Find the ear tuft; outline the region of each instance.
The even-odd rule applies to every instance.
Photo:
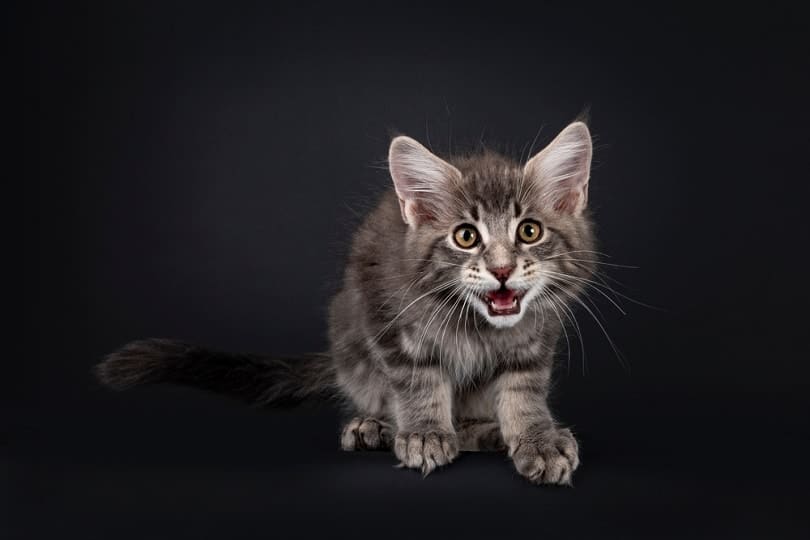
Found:
[[[389,168],[400,203],[403,220],[411,226],[415,227],[426,222],[439,219],[444,212],[449,199],[450,186],[461,178],[460,172],[454,167],[436,156],[415,140],[406,136],[398,136],[392,140],[389,150]]]
[[[540,204],[555,211],[578,215],[587,206],[588,185],[592,154],[592,146],[590,132],[584,122],[574,122],[565,128],[548,146],[528,161],[524,168],[524,176],[534,182],[535,189],[530,191],[539,194]]]

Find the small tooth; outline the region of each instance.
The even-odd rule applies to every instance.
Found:
[[[513,307],[517,305],[517,298],[514,298],[513,301]]]

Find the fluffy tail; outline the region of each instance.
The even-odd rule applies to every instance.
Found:
[[[191,386],[239,398],[260,406],[292,406],[302,402],[330,397],[336,388],[333,366],[328,356],[323,353],[290,360],[278,359],[249,354],[231,354],[166,339],[145,339],[130,343],[109,355],[95,367],[96,376],[106,386],[116,390],[122,390],[138,385],[164,382]]]

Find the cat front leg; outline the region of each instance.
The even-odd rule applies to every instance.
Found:
[[[570,485],[573,472],[579,466],[578,445],[570,430],[557,427],[547,404],[547,398],[550,370],[547,366],[533,369],[517,369],[501,374],[496,381],[495,407],[502,434],[510,455],[519,473],[534,483]]]
[[[394,400],[394,413],[397,430],[394,440],[394,452],[404,467],[420,469],[425,476],[436,468],[450,463],[459,453],[458,439],[452,423],[452,386],[438,367],[407,365],[389,370]]]

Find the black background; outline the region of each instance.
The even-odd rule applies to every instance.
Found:
[[[15,135],[24,167],[5,180],[21,194],[7,193],[18,279],[6,285],[23,297],[23,328],[12,333],[3,364],[4,400],[0,445],[4,473],[0,535],[15,538],[117,538],[366,536],[615,537],[807,537],[808,473],[807,219],[808,22],[797,10],[772,4],[757,8],[587,6],[580,3],[514,5],[498,2],[454,8],[399,2],[358,7],[227,3],[114,3],[92,6],[39,4],[5,11],[9,49],[21,70],[7,84],[22,95],[6,107],[24,119]],[[538,488],[523,482],[503,455],[468,455],[428,478],[396,468],[389,453],[340,453],[337,410],[262,411],[193,390],[159,386],[115,395],[96,386],[89,369],[103,354],[136,337],[175,337],[228,349],[290,354],[324,349],[326,302],[339,283],[351,229],[390,181],[383,167],[390,133],[407,132],[441,153],[486,144],[518,155],[540,147],[586,109],[596,143],[590,195],[607,261],[640,267],[610,269],[622,292],[660,310],[623,301],[625,316],[596,294],[606,328],[631,366],[624,370],[598,327],[579,309],[585,346],[561,357],[554,409],[581,437],[583,462],[572,489]]]

